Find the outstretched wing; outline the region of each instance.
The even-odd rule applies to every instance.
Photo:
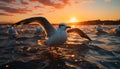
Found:
[[[83,31],[78,28],[74,28],[67,30],[68,33],[73,32],[74,32],[80,35],[80,36],[89,40],[92,41]]]
[[[25,19],[18,22],[12,25],[13,26],[20,25],[21,24],[25,25],[23,24],[28,24],[32,22],[37,22],[41,24],[44,28],[48,37],[50,37],[52,34],[53,36],[53,34],[56,30],[50,23],[46,18],[42,17],[33,17],[31,18]]]

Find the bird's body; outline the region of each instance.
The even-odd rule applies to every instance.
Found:
[[[97,29],[97,33],[95,34],[100,35],[104,35],[108,33],[102,29],[104,28],[100,25],[99,25],[95,28]]]
[[[8,30],[8,34],[12,36],[9,38],[16,38],[18,34],[18,33],[13,27],[9,27]]]
[[[45,33],[41,27],[37,27],[35,33],[34,32],[36,38],[37,37],[43,37],[41,36],[45,37]]]
[[[12,35],[17,34],[16,30],[14,30],[14,29],[10,27],[9,29],[8,27],[8,33]]]
[[[117,32],[120,32],[120,27],[119,25],[116,29]]]
[[[120,37],[120,26],[118,26],[115,31],[116,35],[119,35]]]
[[[103,30],[103,29],[101,25],[98,25],[97,28],[96,28],[98,32],[104,31]]]
[[[40,27],[39,29],[37,26],[35,33],[36,34],[41,34],[42,32],[42,28]]]
[[[65,43],[67,39],[67,33],[64,29],[60,28],[58,28],[50,38],[49,36],[49,38],[46,42],[45,40],[46,45],[50,46],[53,45],[59,45]]]

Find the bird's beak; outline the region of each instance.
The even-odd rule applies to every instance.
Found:
[[[65,27],[68,28],[72,28],[69,26]]]

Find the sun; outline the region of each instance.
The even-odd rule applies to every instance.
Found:
[[[72,17],[69,21],[70,22],[78,22],[78,21],[76,17]]]

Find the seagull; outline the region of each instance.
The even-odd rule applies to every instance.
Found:
[[[10,36],[10,38],[17,38],[18,32],[12,27],[14,26],[10,26],[7,31],[7,32]]]
[[[79,29],[75,28],[76,29],[72,29],[68,31],[65,30],[68,28],[70,28],[70,26],[69,26],[64,23],[59,24],[58,28],[56,29],[51,25],[53,24],[49,24],[51,23],[44,17],[34,17],[26,19],[25,19],[14,24],[12,25],[15,26],[22,24],[23,25],[24,24],[28,24],[32,22],[37,22],[41,24],[41,27],[42,25],[44,29],[47,37],[49,39],[45,40],[44,44],[48,46],[54,46],[64,44],[66,42],[68,35],[67,37],[67,32],[71,32],[77,30],[76,32],[80,34],[78,35],[82,35],[80,36],[86,38],[89,40],[91,40],[84,32]]]
[[[120,35],[120,26],[118,26],[115,31],[116,33],[116,35]]]
[[[99,24],[96,28],[97,29],[97,33],[95,34],[100,35],[104,35],[108,33],[102,29],[104,28]]]
[[[103,29],[101,25],[98,25],[97,28],[96,28],[98,32],[104,31],[103,30]]]
[[[35,36],[39,36],[39,35],[43,36],[44,35],[44,31],[43,31],[42,27],[37,27],[35,33],[34,32]]]

